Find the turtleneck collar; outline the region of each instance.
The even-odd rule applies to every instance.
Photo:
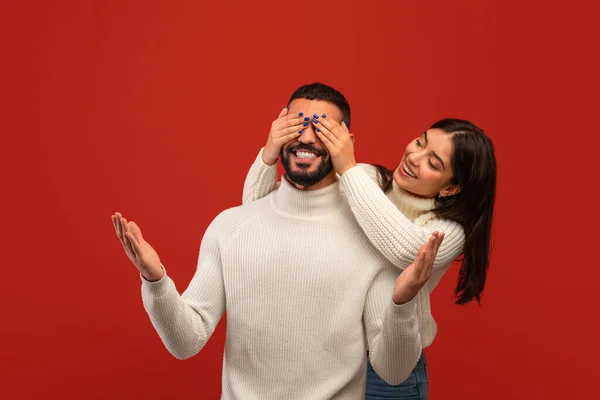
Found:
[[[435,199],[420,198],[410,194],[398,186],[395,181],[392,181],[392,190],[388,196],[391,200],[403,214],[413,221],[422,215],[435,208]]]
[[[298,189],[291,184],[284,175],[281,180],[281,183],[278,189],[271,198],[272,205],[279,211],[291,217],[321,217],[337,213],[345,203],[345,199],[340,190],[339,180],[323,188],[315,190],[302,190]]]

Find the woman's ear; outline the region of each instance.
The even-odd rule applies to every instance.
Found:
[[[444,197],[451,196],[457,194],[461,191],[461,189],[459,185],[448,185],[440,191],[439,196]]]
[[[353,144],[355,143],[355,138],[354,134],[350,133],[350,137]]]

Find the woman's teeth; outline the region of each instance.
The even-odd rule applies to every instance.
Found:
[[[416,178],[416,176],[407,168],[406,164],[403,164],[403,168],[406,173],[410,176],[414,178]]]

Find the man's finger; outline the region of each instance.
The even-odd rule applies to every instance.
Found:
[[[122,222],[123,217],[118,214],[118,212],[116,217],[117,227],[117,233],[120,240],[123,240],[124,231],[123,227]]]
[[[435,258],[435,247],[437,239],[436,235],[431,235],[426,245],[425,246],[425,255],[424,260],[426,264],[425,266],[425,270],[430,268],[433,263],[433,261]]]
[[[129,230],[133,235],[138,243],[141,243],[143,240],[143,238],[141,230],[139,227],[135,222],[131,221],[128,226]]]
[[[125,238],[128,238],[132,248],[135,253],[136,247],[136,245],[139,250],[139,241],[136,236],[132,231],[132,224],[128,223],[126,219],[123,219],[124,223],[124,234]]]
[[[425,259],[426,253],[423,247],[417,252],[417,254],[415,258],[414,265],[415,272],[417,276],[421,276],[427,264]]]
[[[117,220],[115,215],[112,215],[111,218],[113,226],[115,230],[116,235],[118,236],[118,227]]]
[[[129,256],[134,260],[138,258],[138,254],[135,249],[132,242],[133,242],[131,238],[130,237],[131,233],[126,233],[123,242],[125,249]]]
[[[130,240],[127,235],[128,234],[127,221],[125,218],[120,218],[120,220],[122,235],[121,241],[126,251],[129,256],[135,259],[135,253],[132,245]]]
[[[121,238],[124,239],[125,237],[125,235],[128,229],[127,228],[127,221],[124,217],[120,218],[120,226]]]
[[[131,231],[127,231],[125,235],[129,242],[131,247],[134,254],[139,255],[140,253],[140,243],[136,237]]]
[[[438,250],[442,243],[445,236],[445,234],[444,233],[440,233],[438,236],[433,250],[434,250],[433,256],[434,260],[437,255]]]

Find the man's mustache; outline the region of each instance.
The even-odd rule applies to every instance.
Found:
[[[318,148],[310,144],[306,144],[301,143],[291,146],[289,146],[286,150],[286,155],[288,155],[293,152],[300,150],[304,150],[313,152],[317,154],[322,157],[325,157],[327,154],[325,150],[321,149]]]

